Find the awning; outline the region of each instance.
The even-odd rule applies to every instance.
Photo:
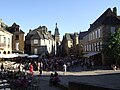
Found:
[[[18,54],[17,53],[18,57],[26,57],[30,55],[26,54]]]
[[[84,57],[88,57],[93,56],[102,52],[88,52],[88,53],[83,55]]]
[[[19,56],[15,54],[0,54],[0,58],[14,58]]]
[[[38,58],[40,56],[36,55],[29,55],[28,58]]]

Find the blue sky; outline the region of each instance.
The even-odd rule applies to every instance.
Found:
[[[92,23],[108,8],[118,7],[117,8],[118,15],[120,15],[120,0],[1,0],[0,3],[1,3],[0,8],[0,17],[6,24],[10,26],[15,22],[20,25],[20,28],[26,33],[28,33],[29,29],[34,29],[41,25],[41,26],[43,25],[47,26],[48,30],[51,30],[54,35],[55,23],[58,23],[58,27],[60,31],[61,37],[66,33],[71,33],[75,32],[84,31],[88,30],[89,27],[91,23]]]

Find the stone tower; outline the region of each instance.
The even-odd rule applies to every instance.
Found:
[[[55,37],[55,41],[59,43],[60,41],[60,37],[59,30],[57,26],[57,22],[56,24],[54,36]]]
[[[59,30],[57,26],[57,22],[56,25],[55,29],[54,38],[56,43],[55,44],[56,47],[55,52],[57,53],[55,53],[58,57],[60,53],[60,37]]]

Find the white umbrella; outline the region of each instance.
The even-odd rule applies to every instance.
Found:
[[[4,58],[5,56],[5,54],[0,54],[0,58]]]
[[[28,58],[38,58],[38,55],[29,55]]]
[[[29,55],[27,54],[17,54],[19,58],[20,57],[25,57]]]
[[[5,58],[11,58],[18,57],[18,55],[14,54],[6,54],[2,57]]]

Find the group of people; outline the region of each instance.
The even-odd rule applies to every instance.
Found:
[[[59,76],[57,72],[53,73],[55,74],[51,73],[50,77],[49,82],[50,85],[54,85],[59,84],[57,83],[61,81],[60,80]]]

